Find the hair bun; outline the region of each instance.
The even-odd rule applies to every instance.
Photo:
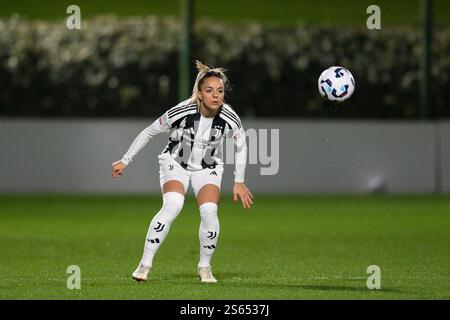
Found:
[[[210,70],[210,68],[198,60],[195,60],[196,67],[199,72],[203,72],[202,71],[206,72]]]

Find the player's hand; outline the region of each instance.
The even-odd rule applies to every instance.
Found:
[[[233,189],[233,202],[236,204],[238,201],[238,196],[240,199],[244,209],[249,209],[252,207],[253,203],[253,196],[249,189],[246,187],[244,183],[235,183]]]
[[[112,163],[112,177],[116,178],[122,175],[124,170],[125,170],[126,166],[123,162],[119,161],[115,161],[117,162]]]

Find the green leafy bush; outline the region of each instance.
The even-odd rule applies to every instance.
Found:
[[[336,117],[385,119],[416,118],[419,94],[420,39],[418,30],[408,27],[383,29],[378,32],[360,28],[343,28],[304,26],[286,27],[251,24],[237,26],[217,23],[210,20],[199,20],[194,27],[193,56],[207,64],[226,67],[233,87],[226,97],[242,116],[277,117],[330,118]],[[177,73],[179,39],[181,26],[176,18],[163,18],[154,16],[120,19],[107,16],[84,21],[82,30],[68,30],[63,22],[28,21],[15,17],[0,21],[0,114],[16,116],[81,116],[91,117],[156,116],[178,102]],[[448,117],[450,113],[446,105],[450,98],[450,28],[436,30],[434,35],[432,75],[433,117]],[[343,65],[352,71],[357,83],[355,94],[349,101],[336,107],[322,101],[317,90],[317,80],[322,70],[332,65]]]

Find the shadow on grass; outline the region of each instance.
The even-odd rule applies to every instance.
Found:
[[[276,288],[281,289],[294,289],[303,290],[326,291],[332,291],[355,292],[366,292],[401,293],[405,292],[396,289],[388,288],[383,288],[380,290],[370,290],[364,286],[355,287],[357,286],[333,285],[316,285],[298,284],[276,283],[247,282],[243,283],[231,282],[224,281],[223,286],[229,287],[233,287],[261,289],[272,289]]]
[[[379,290],[370,290],[366,287],[361,286],[361,287],[344,286],[340,285],[339,286],[325,285],[300,285],[298,286],[302,289],[312,290],[325,291],[344,291],[365,292],[379,292],[400,293],[404,293],[403,291],[395,289],[389,288],[382,288]]]
[[[377,292],[384,293],[404,293],[406,292],[393,288],[382,288],[379,290],[369,290],[365,285],[355,286],[340,285],[318,284],[307,284],[289,283],[265,282],[255,279],[259,277],[258,275],[247,273],[249,274],[226,272],[228,273],[217,273],[216,277],[218,280],[218,284],[222,287],[247,288],[252,289],[294,289],[303,290],[326,291],[360,292],[373,292],[375,295]],[[175,282],[179,283],[179,280],[183,280],[193,284],[204,285],[199,282],[196,273],[192,272],[193,273],[175,273],[164,279],[159,279],[164,282]]]
[[[238,272],[226,272],[214,273],[214,269],[213,271],[213,275],[214,274],[216,278],[224,279],[228,280],[253,279],[256,277],[261,277],[261,275],[259,274],[254,274]],[[167,276],[171,279],[197,279],[196,269],[195,269],[191,272],[174,272]]]

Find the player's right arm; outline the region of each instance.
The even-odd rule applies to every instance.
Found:
[[[146,144],[155,136],[160,133],[167,132],[171,129],[171,122],[169,119],[168,111],[161,116],[161,117],[156,120],[149,126],[142,131],[134,140],[128,150],[124,155],[121,160],[112,163],[112,175],[114,178],[118,177],[122,175],[126,167]]]
[[[187,100],[182,102],[170,109],[141,132],[135,139],[126,153],[121,160],[117,161],[112,164],[112,177],[118,177],[123,174],[123,172],[128,164],[132,161],[134,157],[148,142],[151,138],[160,133],[169,132],[172,127],[176,127],[178,122],[191,113],[195,113],[197,109],[196,103],[191,103]]]

